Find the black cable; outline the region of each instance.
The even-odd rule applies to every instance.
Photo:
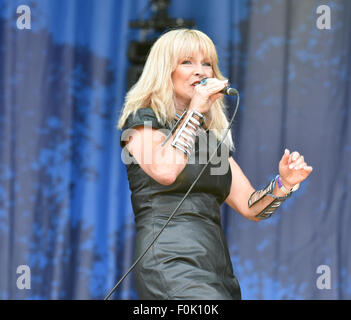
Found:
[[[193,188],[216,153],[226,137],[231,127],[236,115],[240,101],[240,97],[239,93],[235,88],[234,90],[237,97],[237,101],[233,116],[225,133],[217,147],[210,157],[208,161],[190,187],[185,195],[174,210],[164,225],[146,249],[138,258],[134,263],[108,294],[103,300],[108,300],[113,293],[127,276],[134,268],[137,264],[145,255],[155,242],[166,227],[175,214],[186,198]]]

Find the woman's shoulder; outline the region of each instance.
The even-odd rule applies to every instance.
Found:
[[[125,137],[129,135],[128,131],[136,127],[141,126],[151,127],[155,129],[163,129],[167,127],[164,125],[158,120],[156,115],[152,108],[148,107],[143,107],[138,109],[134,112],[131,112],[128,116],[122,128],[122,133],[120,143],[121,147],[123,148],[125,143],[124,142]]]
[[[152,108],[148,107],[143,107],[138,109],[134,112],[131,112],[127,118],[123,126],[122,130],[133,128],[140,125],[151,126],[154,128],[159,129],[164,127],[158,120],[156,115]]]

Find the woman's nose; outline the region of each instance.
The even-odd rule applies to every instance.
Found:
[[[196,65],[195,70],[195,75],[198,76],[203,76],[205,74],[202,64],[198,64],[200,65]]]

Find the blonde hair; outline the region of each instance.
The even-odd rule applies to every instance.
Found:
[[[205,34],[198,30],[182,29],[176,29],[168,32],[162,35],[153,45],[151,49],[142,73],[138,81],[129,91],[126,96],[123,110],[117,125],[117,129],[122,129],[126,120],[131,113],[135,114],[138,109],[145,107],[150,107],[154,112],[159,122],[163,125],[168,124],[171,128],[175,115],[175,105],[174,92],[172,80],[172,74],[178,64],[180,59],[201,52],[205,58],[210,59],[213,71],[213,77],[221,80],[225,79],[221,73],[218,66],[218,58],[215,46],[210,38]],[[228,121],[226,115],[226,108],[224,104],[223,96],[214,102],[209,112],[205,114],[206,120],[205,128],[211,130],[219,141],[222,137],[228,125]],[[234,149],[231,133],[230,131],[223,142],[231,149]]]

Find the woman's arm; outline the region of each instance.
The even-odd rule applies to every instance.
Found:
[[[250,197],[255,190],[252,186],[247,178],[244,174],[239,166],[231,156],[229,160],[232,176],[232,183],[229,195],[225,201],[229,206],[247,218],[254,221],[261,221],[261,219],[256,216],[266,208],[275,199],[268,195],[263,198],[250,208],[249,209],[248,202]],[[306,179],[308,175],[312,172],[312,167],[307,166],[302,155],[301,157],[298,152],[290,153],[287,149],[279,164],[279,171],[283,184],[287,189],[291,189],[294,185],[299,183]],[[273,193],[275,196],[282,197],[286,195],[276,184]]]
[[[251,220],[258,221],[260,220],[254,217],[259,213],[257,208],[248,208],[248,200],[250,196],[255,190],[239,166],[234,159],[230,156],[229,160],[232,177],[232,182],[230,192],[228,196],[225,201],[229,206],[242,215]]]
[[[152,178],[163,185],[169,185],[173,183],[184,168],[188,160],[185,154],[171,145],[173,137],[169,139],[163,147],[162,144],[166,137],[166,135],[160,130],[145,126],[139,126],[132,129],[132,132],[129,137],[129,141],[126,143],[126,147],[136,160],[140,167]],[[174,137],[177,131],[173,134],[173,135]],[[178,127],[179,130],[180,125]]]

